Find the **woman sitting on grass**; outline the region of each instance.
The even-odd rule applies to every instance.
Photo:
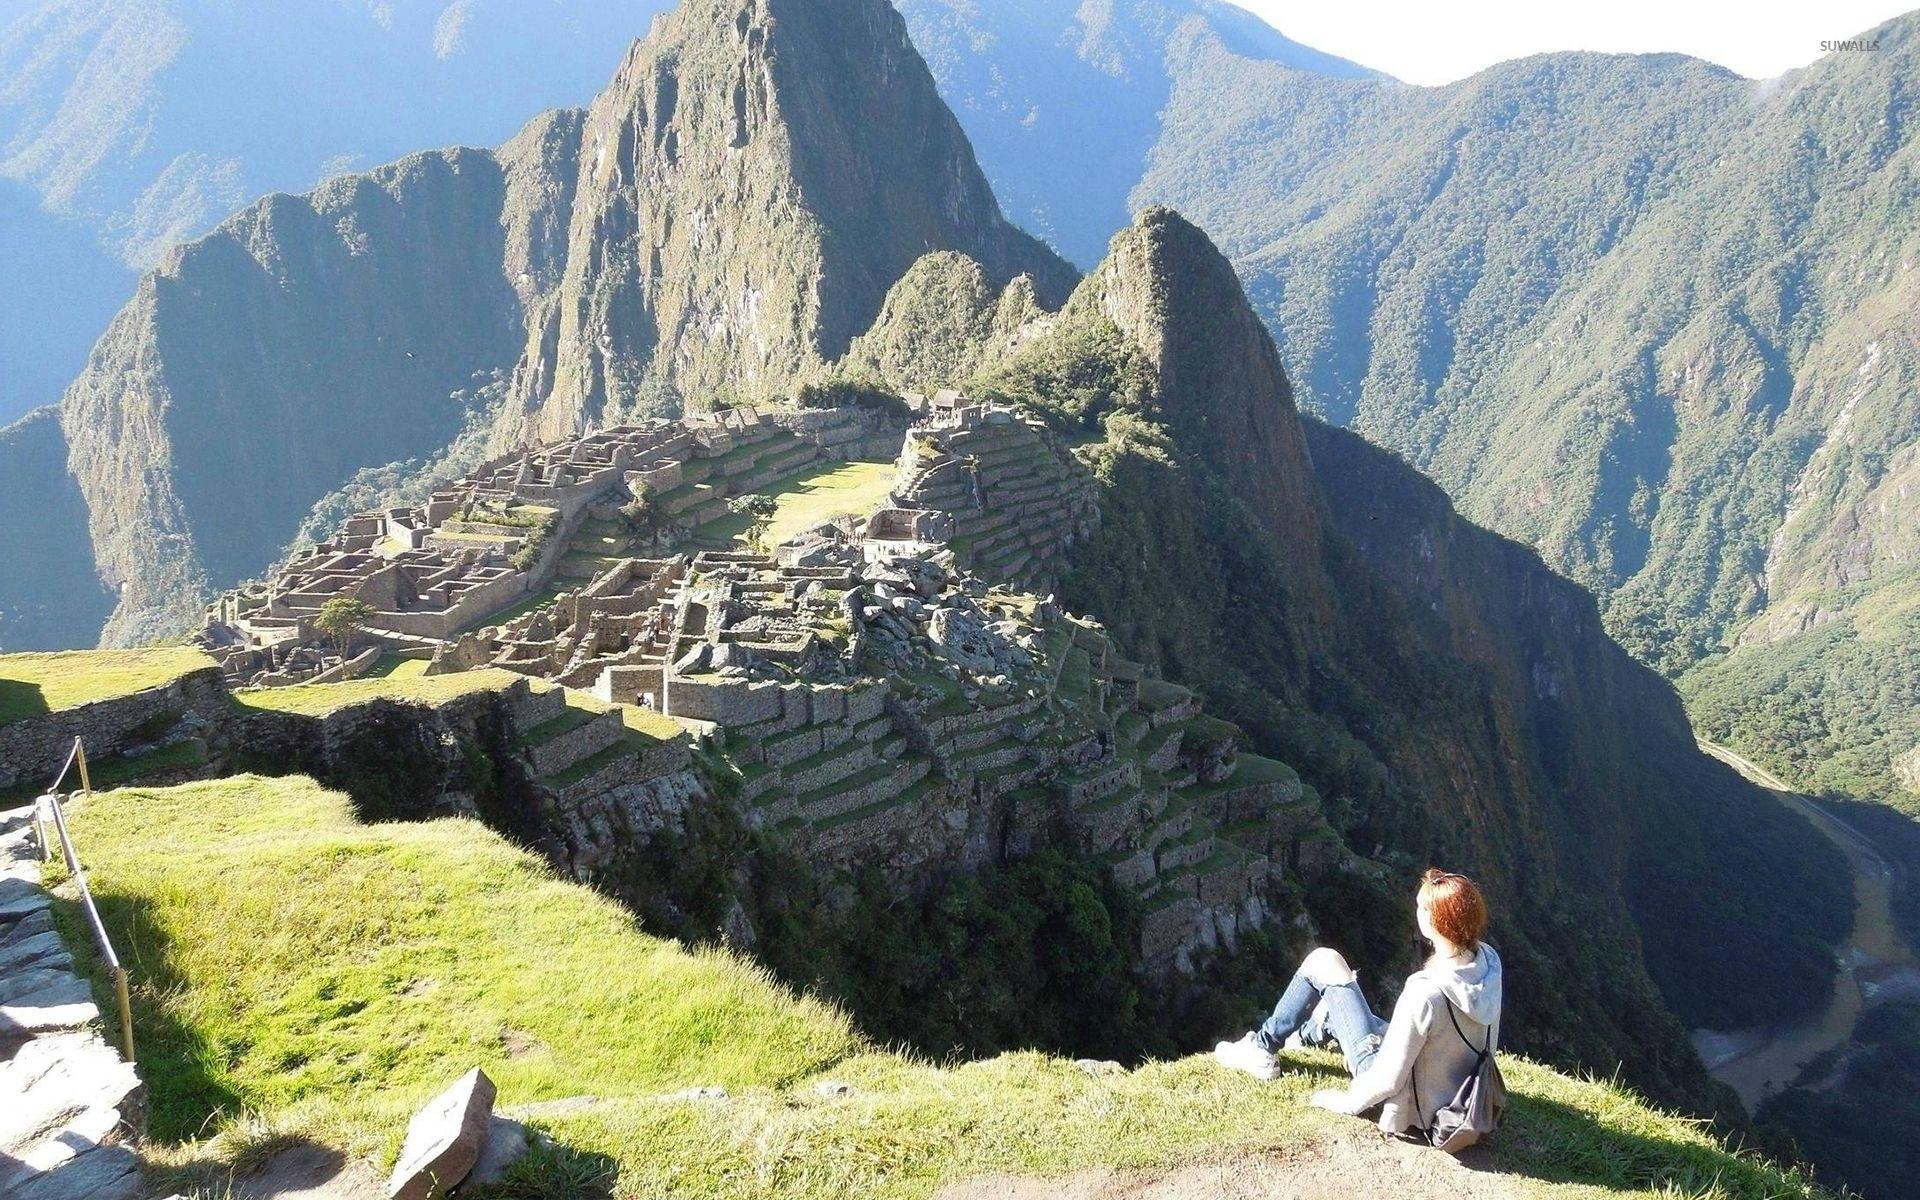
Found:
[[[1434,870],[1425,873],[1417,897],[1417,923],[1436,951],[1407,981],[1389,1023],[1373,1013],[1349,964],[1338,951],[1319,947],[1306,956],[1266,1023],[1237,1041],[1219,1043],[1214,1055],[1224,1065],[1270,1081],[1278,1072],[1274,1054],[1285,1045],[1339,1044],[1353,1079],[1346,1089],[1315,1092],[1313,1105],[1353,1116],[1382,1104],[1379,1128],[1393,1134],[1431,1127],[1437,1110],[1449,1103],[1474,1069],[1481,1050],[1496,1050],[1502,1000],[1502,971],[1498,953],[1478,938],[1486,922],[1485,902],[1478,888],[1466,877]]]

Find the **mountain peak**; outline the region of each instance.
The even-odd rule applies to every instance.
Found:
[[[1031,273],[1044,298],[1063,298],[1074,272],[1045,246],[1007,223],[957,121],[946,108],[898,13],[883,0],[691,0],[664,18],[628,55],[611,85],[591,106],[584,134],[568,272],[547,330],[530,343],[538,360],[522,372],[518,411],[534,417],[503,432],[503,440],[558,435],[608,412],[648,408],[648,388],[667,385],[688,396],[733,395],[750,401],[768,398],[842,353],[876,318],[889,288],[921,255],[941,249],[967,253],[998,283]]]
[[[1169,207],[1146,207],[1112,242],[1108,257],[1076,294],[1074,305],[1094,305],[1137,346],[1157,375],[1156,400],[1166,420],[1214,464],[1263,521],[1304,552],[1318,540],[1320,502],[1290,386],[1273,340],[1251,306],[1231,264],[1201,229]]]

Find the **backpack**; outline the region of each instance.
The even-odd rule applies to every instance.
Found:
[[[1461,1029],[1450,1001],[1446,1001],[1449,1019],[1464,1044],[1477,1053],[1474,1066],[1451,1100],[1436,1113],[1432,1125],[1422,1132],[1432,1146],[1450,1154],[1457,1154],[1495,1131],[1506,1102],[1504,1081],[1492,1051],[1492,1027],[1488,1026],[1486,1048],[1474,1048]],[[1414,1103],[1419,1104],[1416,1086]]]

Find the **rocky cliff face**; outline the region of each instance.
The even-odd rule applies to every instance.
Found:
[[[662,386],[703,402],[719,396],[765,401],[845,351],[874,320],[889,289],[928,250],[964,250],[1001,286],[1017,274],[1032,273],[1042,297],[1056,305],[1072,282],[1072,269],[1004,220],[959,125],[942,103],[896,12],[871,0],[712,0],[680,6],[635,48],[587,116],[566,278],[534,336],[513,403],[526,417],[502,426],[505,442],[562,434],[606,413],[668,408]]]
[[[258,572],[279,554],[312,506],[360,470],[433,455],[462,431],[486,426],[500,445],[557,434],[617,414],[775,395],[843,354],[905,271],[928,250],[964,250],[999,285],[1028,274],[1039,296],[1058,303],[1073,272],[1041,245],[1007,224],[896,14],[879,0],[713,0],[664,17],[589,112],[548,113],[497,151],[436,151],[363,175],[342,176],[303,197],[273,196],[166,258],[112,323],[61,404],[72,470],[87,501],[98,574],[121,598],[103,640],[120,645],[177,632],[191,623],[208,591]]]
[[[72,470],[86,499],[99,574],[121,597],[102,640],[132,645],[179,631],[193,622],[210,587],[253,575],[278,555],[310,506],[356,470],[423,454],[451,440],[469,414],[475,390],[513,365],[526,289],[533,288],[553,257],[545,211],[565,199],[579,121],[563,114],[537,122],[499,153],[459,150],[417,156],[367,175],[340,177],[305,197],[271,196],[208,236],[169,255],[112,323],[61,404]]]

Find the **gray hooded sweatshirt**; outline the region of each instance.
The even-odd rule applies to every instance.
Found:
[[[1429,965],[1410,976],[1393,1013],[1376,1058],[1351,1084],[1347,1093],[1355,1112],[1383,1104],[1379,1127],[1390,1134],[1430,1127],[1437,1111],[1451,1101],[1472,1070],[1480,1048],[1497,1048],[1502,1000],[1502,970],[1499,956],[1492,946],[1481,943],[1472,961],[1461,965]],[[1450,1001],[1459,1032],[1449,1020],[1447,1006]]]

